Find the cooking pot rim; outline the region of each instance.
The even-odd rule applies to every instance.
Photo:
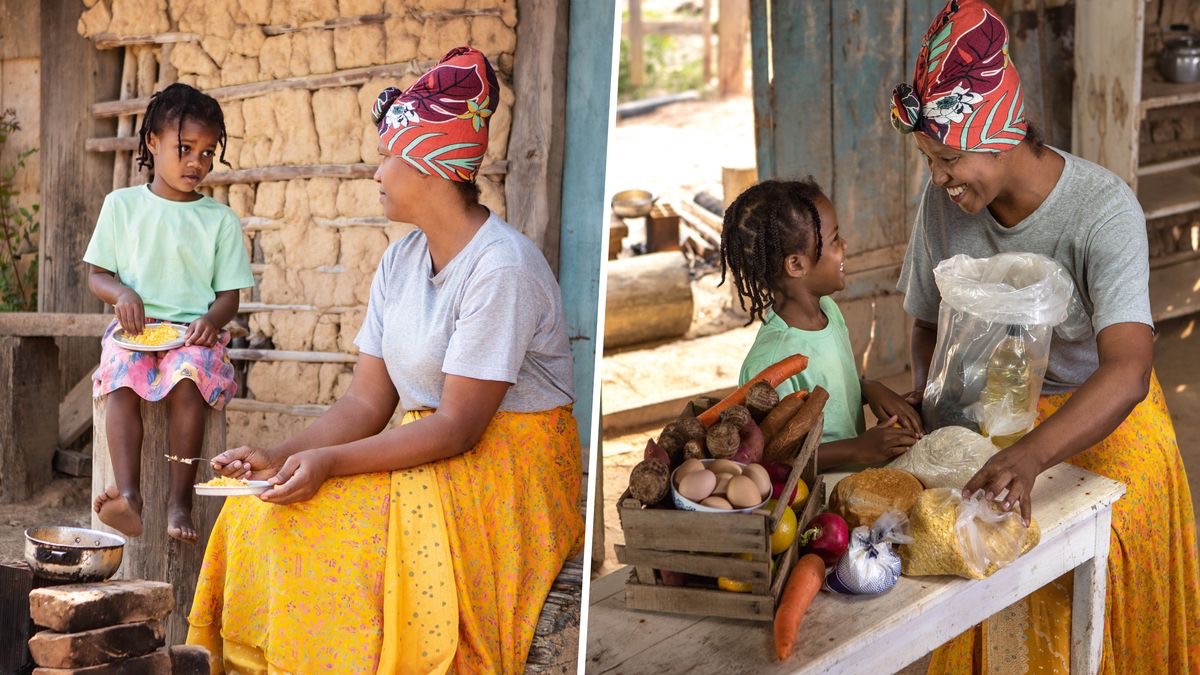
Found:
[[[38,526],[25,529],[26,540],[38,545],[72,549],[93,550],[105,550],[125,547],[126,539],[118,535],[91,529],[66,526]],[[113,543],[91,544],[79,544],[48,541],[39,537],[37,533],[48,530],[76,533],[89,537],[98,537],[100,541],[107,541]]]

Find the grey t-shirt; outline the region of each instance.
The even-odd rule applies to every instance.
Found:
[[[1001,252],[1028,252],[1046,255],[1062,265],[1074,282],[1076,296],[1091,319],[1091,330],[1078,341],[1068,342],[1054,334],[1042,393],[1060,393],[1078,388],[1098,367],[1096,334],[1115,323],[1134,322],[1153,326],[1148,290],[1149,270],[1147,235],[1143,211],[1131,189],[1113,173],[1093,163],[1052,148],[1066,159],[1060,180],[1039,208],[1015,226],[1008,229],[997,222],[986,208],[973,215],[964,212],[949,197],[945,189],[928,183],[921,201],[897,289],[905,294],[904,307],[912,317],[936,324],[940,297],[932,270],[941,261],[959,253],[982,259]]]
[[[362,352],[383,359],[405,410],[438,408],[446,374],[512,383],[500,406],[500,411],[531,412],[552,409],[574,401],[572,362],[559,288],[542,254],[530,240],[492,213],[465,248],[434,276],[426,236],[417,229],[387,248],[374,278],[366,319],[355,341]]]

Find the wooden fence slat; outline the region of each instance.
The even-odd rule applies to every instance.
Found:
[[[774,128],[791,130],[774,138],[775,175],[785,177],[811,175],[827,190],[833,185],[834,170],[833,137],[833,116],[829,109],[832,92],[831,34],[829,30],[830,0],[773,0],[771,13],[772,71],[774,75],[772,112],[774,116]]]
[[[66,448],[73,444],[92,424],[92,378],[95,368],[75,384],[59,404],[58,444],[60,448]]]

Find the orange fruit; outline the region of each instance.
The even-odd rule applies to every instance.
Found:
[[[797,534],[798,525],[795,513],[792,508],[785,509],[775,529],[771,534],[770,540],[772,554],[776,555],[785,551],[790,547]],[[774,508],[774,504],[768,502],[766,508],[770,509]]]
[[[805,502],[809,495],[809,489],[804,480],[800,479],[797,484],[795,497],[793,499],[790,505],[792,510],[798,510],[803,509]]]
[[[725,577],[717,577],[718,588],[725,591],[747,593],[751,592],[751,584],[748,582],[735,580]],[[752,560],[752,555],[749,553],[740,553],[733,556],[744,560]],[[775,572],[776,563],[773,557],[770,561],[771,576],[773,577]]]

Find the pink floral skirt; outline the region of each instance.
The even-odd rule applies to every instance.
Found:
[[[208,404],[219,411],[236,393],[234,370],[225,346],[231,337],[222,330],[218,344],[208,347],[194,345],[154,352],[140,352],[123,348],[112,338],[119,325],[115,319],[106,330],[102,338],[102,352],[99,366],[93,376],[93,397],[98,398],[122,387],[128,387],[146,401],[159,401],[166,397],[175,384],[184,379],[192,380]]]

